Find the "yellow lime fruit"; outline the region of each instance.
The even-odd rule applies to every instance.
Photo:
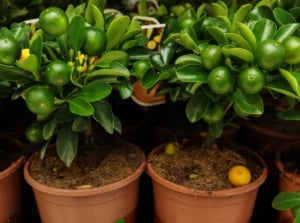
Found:
[[[231,185],[236,187],[241,186],[243,186],[249,184],[251,181],[251,174],[250,170],[246,167],[242,165],[237,165],[230,168],[230,170],[228,172],[228,179]]]
[[[165,154],[168,155],[173,155],[178,151],[179,147],[179,143],[177,142],[169,142],[165,147]]]

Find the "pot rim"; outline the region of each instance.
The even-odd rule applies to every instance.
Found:
[[[24,177],[28,184],[34,188],[35,189],[48,194],[57,195],[62,195],[72,197],[89,196],[114,190],[116,190],[125,186],[133,182],[140,177],[140,176],[144,171],[146,163],[146,160],[145,155],[142,151],[141,154],[142,162],[134,172],[128,176],[124,178],[119,181],[106,185],[98,187],[93,188],[81,189],[66,189],[51,187],[41,183],[32,178],[29,172],[29,166],[31,162],[32,156],[27,160],[26,161],[24,167]],[[140,148],[132,144],[136,150],[141,150]]]
[[[250,128],[257,132],[263,133],[263,135],[267,135],[272,137],[274,138],[278,138],[286,140],[295,140],[299,139],[299,135],[298,134],[292,135],[280,132],[274,131],[272,129],[261,127],[263,126],[259,126],[250,121],[246,120],[242,123],[249,128]]]
[[[147,172],[153,180],[169,189],[177,191],[183,194],[189,195],[192,196],[213,197],[236,196],[248,192],[255,190],[262,184],[263,184],[267,177],[267,173],[268,173],[266,162],[262,159],[260,155],[259,155],[251,149],[246,148],[244,149],[250,152],[259,160],[263,167],[263,169],[261,175],[254,181],[247,185],[230,189],[226,189],[214,191],[210,191],[193,189],[174,183],[162,177],[158,174],[155,171],[152,166],[150,162],[146,162]],[[165,144],[162,144],[155,148],[149,155],[149,157],[153,156],[158,150],[162,148]]]
[[[20,166],[24,164],[25,158],[26,157],[22,156],[20,157],[9,166],[9,167],[2,171],[0,171],[0,180],[1,180],[16,172],[19,168]]]

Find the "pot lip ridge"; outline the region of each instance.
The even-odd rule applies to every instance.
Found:
[[[260,162],[262,164],[263,168],[261,175],[254,181],[247,185],[230,189],[226,189],[214,191],[210,191],[193,189],[174,183],[166,179],[165,179],[157,174],[153,168],[150,162],[146,162],[147,172],[154,181],[163,186],[169,189],[177,191],[183,194],[192,196],[213,197],[236,196],[237,196],[244,193],[256,190],[261,184],[263,184],[267,177],[267,175],[268,171],[266,162],[254,151],[250,149],[246,148],[244,149],[246,149],[255,155],[255,156]],[[157,146],[154,150],[153,149],[149,155],[149,157],[153,156],[155,152],[159,150],[164,144]]]
[[[119,181],[106,185],[98,187],[93,188],[81,189],[66,189],[51,187],[40,183],[31,177],[29,171],[29,167],[32,157],[32,156],[28,159],[26,160],[23,171],[24,173],[24,177],[28,184],[36,190],[49,194],[56,195],[60,196],[60,195],[72,197],[89,196],[95,195],[96,194],[108,192],[114,190],[121,188],[130,184],[139,178],[139,177],[144,171],[146,164],[146,160],[145,155],[142,151],[141,154],[141,163],[133,173]],[[133,145],[135,149],[140,150],[142,150],[140,148],[134,145]]]
[[[267,128],[257,125],[250,121],[246,120],[242,123],[247,127],[253,129],[254,131],[262,133],[263,135],[267,135],[272,137],[287,140],[295,140],[299,139],[299,135],[298,134],[292,135],[280,132],[274,131],[271,129]]]
[[[20,156],[16,161],[12,163],[9,167],[2,171],[0,171],[0,180],[1,180],[16,172],[19,168],[20,167],[24,164],[25,160],[25,156]]]

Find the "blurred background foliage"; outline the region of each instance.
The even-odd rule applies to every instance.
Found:
[[[27,19],[36,18],[43,9],[52,6],[57,6],[64,9],[70,4],[76,5],[87,2],[87,0],[0,0],[0,26],[8,26],[14,22],[19,22]],[[114,8],[121,11],[132,7],[137,4],[138,0],[106,0],[106,6],[110,8]],[[262,0],[275,6],[279,6],[288,10],[296,7],[299,8],[300,4],[300,0]],[[189,3],[194,6],[199,5],[204,2],[217,2],[214,0],[158,0],[158,4],[163,4],[167,7],[169,7],[176,4]],[[261,0],[223,0],[228,3],[239,4],[250,3],[255,4]],[[103,1],[101,0],[94,0],[97,1]]]

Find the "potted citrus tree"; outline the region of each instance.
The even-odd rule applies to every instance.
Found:
[[[92,223],[101,219],[105,222],[114,222],[121,220],[128,222],[134,222],[137,199],[138,180],[144,168],[144,153],[131,144],[120,141],[116,133],[121,133],[121,121],[114,115],[110,101],[110,96],[115,90],[124,100],[132,94],[132,88],[129,77],[130,73],[127,67],[129,60],[128,49],[133,46],[132,41],[136,44],[143,44],[143,37],[139,22],[133,21],[126,15],[118,15],[114,13],[105,13],[105,1],[100,1],[95,4],[91,1],[77,6],[70,5],[65,11],[56,7],[49,7],[41,12],[38,19],[24,23],[14,24],[9,29],[2,27],[1,32],[2,43],[7,47],[1,50],[0,79],[11,83],[12,95],[12,100],[23,99],[29,111],[35,115],[36,119],[26,130],[25,134],[33,151],[37,149],[39,153],[34,153],[26,163],[24,171],[26,181],[32,186],[39,209],[40,216],[43,222],[75,221],[80,222],[87,221]],[[78,171],[80,176],[76,179],[74,170]]]
[[[167,92],[171,101],[186,100],[186,115],[189,121],[196,124],[203,120],[207,125],[208,136],[204,142],[200,142],[201,149],[194,149],[189,146],[190,140],[183,144],[179,142],[173,142],[157,149],[151,154],[147,165],[149,174],[153,178],[154,190],[154,199],[163,198],[155,202],[158,222],[182,222],[187,219],[188,215],[194,217],[189,222],[197,221],[196,213],[202,219],[207,216],[206,222],[249,222],[251,218],[256,195],[259,187],[266,179],[266,164],[259,158],[257,175],[248,160],[231,160],[235,155],[231,154],[222,165],[220,154],[226,153],[228,146],[223,147],[216,139],[222,136],[224,127],[237,118],[247,118],[251,116],[259,116],[264,113],[264,97],[269,94],[275,98],[281,94],[289,98],[290,104],[288,109],[278,114],[281,118],[298,119],[299,113],[294,106],[299,99],[297,63],[288,60],[292,52],[284,43],[291,38],[297,38],[297,31],[300,25],[296,21],[294,16],[282,8],[273,6],[264,1],[258,2],[257,5],[244,4],[235,9],[228,3],[219,1],[215,3],[204,3],[196,9],[186,10],[187,14],[182,14],[188,22],[184,23],[179,19],[177,31],[168,34],[162,41],[162,49],[169,44],[174,44],[173,58],[175,63],[164,63],[166,54],[158,53],[151,57],[156,59],[141,78],[144,85],[150,88],[160,81],[164,81],[159,92]],[[241,194],[242,189],[250,190],[254,197],[245,199],[251,205],[247,207],[248,213],[241,214],[241,209],[234,214],[224,215],[233,207],[235,202],[223,206],[225,211],[221,207],[220,202],[222,198],[221,192],[229,192],[231,197],[237,198],[235,191]],[[183,198],[177,203],[174,198],[176,189],[182,189]],[[214,183],[218,182],[219,175],[228,184],[227,188]],[[234,174],[238,164],[242,164],[241,178]],[[232,150],[245,159],[246,154],[234,149]],[[202,211],[198,208],[206,203],[212,204]],[[249,179],[237,187],[235,180],[242,180]],[[219,165],[224,172],[213,175]],[[184,160],[189,164],[181,164],[178,160]],[[213,165],[209,167],[203,166],[205,162]],[[252,173],[252,177],[248,176],[246,168]],[[190,196],[194,199],[191,201],[185,200]],[[173,195],[164,195],[170,190]],[[192,157],[188,157],[188,152],[193,153]],[[208,201],[212,196],[216,201]],[[239,201],[237,207],[243,206]],[[181,176],[173,176],[174,172]],[[184,202],[188,207],[181,206]],[[170,208],[164,208],[164,203]],[[177,166],[170,166],[173,162]],[[196,186],[190,186],[194,182]],[[228,197],[224,200],[230,201]]]

